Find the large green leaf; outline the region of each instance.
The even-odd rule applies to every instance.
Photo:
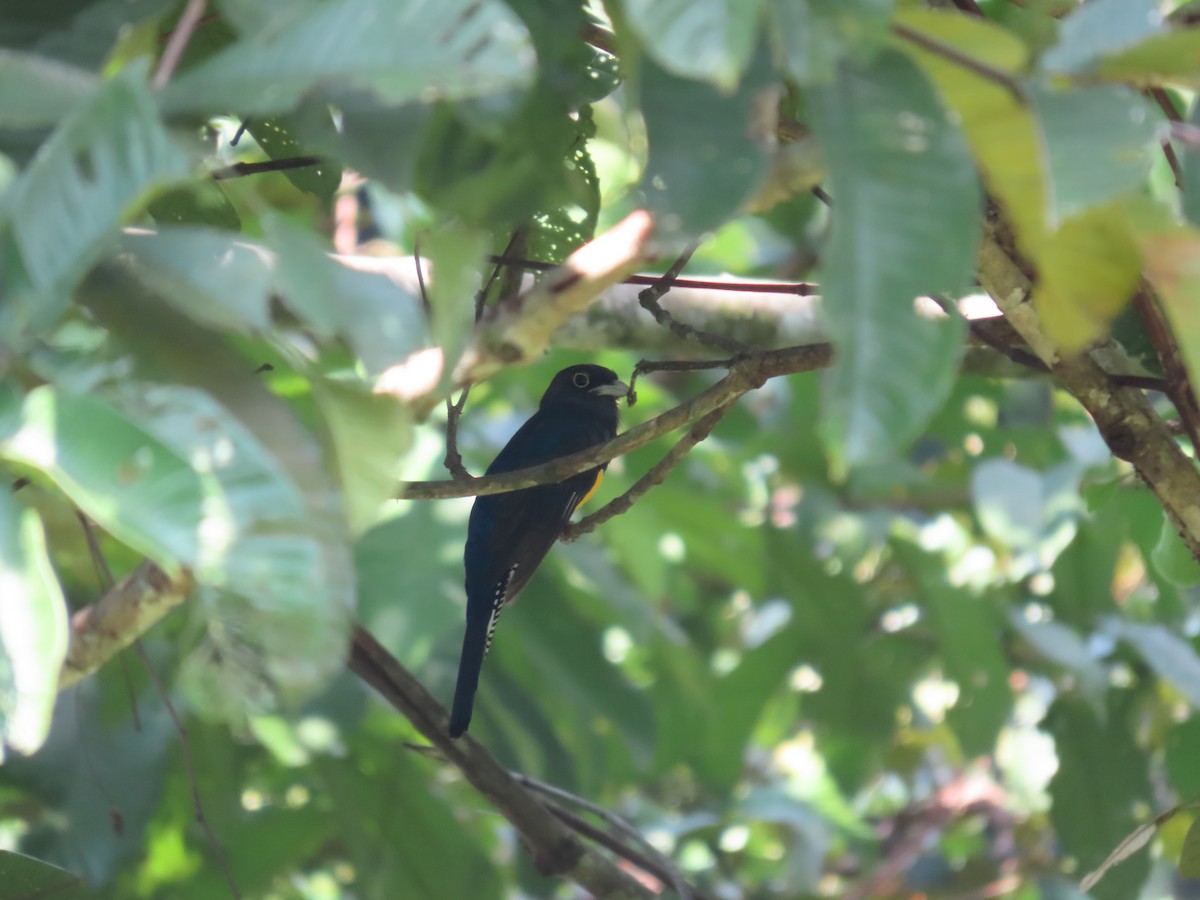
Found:
[[[269,323],[269,306],[272,275],[270,253],[228,232],[189,226],[165,226],[156,232],[133,232],[122,235],[121,244],[141,281],[194,320],[210,327],[246,332],[265,329]]]
[[[1182,83],[1194,88],[1200,84],[1195,60],[1200,49],[1200,28],[1192,27],[1152,35],[1135,46],[1106,58],[1099,62],[1092,74],[1117,81],[1125,81],[1145,86],[1167,83]]]
[[[1157,0],[1094,0],[1080,6],[1062,22],[1058,44],[1042,57],[1042,65],[1051,70],[1070,72],[1086,72],[1098,59],[1129,47],[1160,30],[1164,21],[1162,3]]]
[[[1052,705],[1046,723],[1054,737],[1059,768],[1048,786],[1053,803],[1049,814],[1065,851],[1077,859],[1080,873],[1095,869],[1140,822],[1134,816],[1138,804],[1151,808],[1151,792],[1146,770],[1146,758],[1135,740],[1132,722],[1111,705],[1102,723],[1083,701],[1061,698]],[[1139,853],[1111,870],[1091,894],[1100,900],[1122,900],[1136,895],[1150,865],[1147,853]]]
[[[1113,618],[1107,622],[1104,630],[1115,638],[1129,642],[1137,651],[1148,666],[1185,696],[1193,707],[1200,707],[1200,656],[1187,640],[1174,633],[1164,625],[1127,622]]]
[[[256,436],[203,391],[179,387],[130,384],[113,398],[63,393],[46,386],[34,390],[21,402],[11,397],[0,410],[0,458],[30,466],[54,481],[81,509],[124,542],[169,568],[192,568],[199,584],[218,589],[222,601],[213,607],[214,634],[236,638],[247,634],[263,654],[257,665],[284,695],[308,692],[338,669],[354,591],[346,552],[338,534],[341,523],[315,519],[307,495]]]
[[[34,511],[23,510],[9,491],[0,491],[0,588],[4,599],[0,606],[0,761],[6,744],[25,754],[36,751],[46,738],[57,692],[59,671],[67,650],[68,626],[65,599],[48,556],[42,524]]]
[[[62,123],[10,190],[8,207],[16,242],[33,285],[44,292],[59,286],[56,296],[64,304],[67,294],[61,290],[68,278],[77,277],[115,234],[124,215],[155,186],[185,174],[186,156],[176,147],[160,121],[141,66],[132,66],[104,85],[87,103],[77,107]]]
[[[959,118],[964,136],[993,196],[1002,204],[1015,227],[1023,251],[1034,256],[1047,228],[1049,207],[1047,177],[1042,165],[1044,152],[1041,133],[1031,107],[1002,84],[968,70],[909,41],[900,45],[918,62],[937,87],[946,104]],[[909,8],[897,13],[898,21],[972,59],[976,59],[1008,77],[1019,78],[1028,64],[1029,48],[1011,32],[985,19],[942,11]]]
[[[322,337],[340,336],[346,340],[370,373],[376,374],[405,359],[425,343],[425,325],[419,300],[381,271],[370,271],[341,264],[328,257],[329,248],[309,232],[279,216],[269,216],[264,222],[270,246],[276,252],[275,283],[286,304],[305,320]]]
[[[834,203],[832,235],[822,265],[823,307],[837,351],[826,385],[822,433],[836,470],[889,459],[917,436],[948,393],[960,359],[963,325],[956,317],[938,320],[918,316],[912,305],[916,296],[960,292],[968,284],[977,246],[981,200],[975,171],[960,135],[917,68],[898,52],[884,51],[868,67],[843,66],[834,84],[812,90],[813,125],[828,166]]]
[[[527,32],[519,19],[498,0],[342,0],[316,7],[282,27],[250,35],[179,76],[163,93],[164,107],[173,112],[225,111],[234,108],[243,115],[287,112],[307,93],[322,84],[369,89],[386,105],[483,96],[528,83],[534,60]]]
[[[642,185],[648,207],[655,215],[657,237],[678,240],[694,237],[717,228],[736,213],[753,196],[769,171],[768,133],[763,131],[755,109],[766,99],[767,74],[760,64],[752,68],[735,93],[725,93],[706,83],[680,79],[647,60],[641,66],[641,103],[650,148]]]
[[[327,105],[322,103],[313,103],[301,108],[297,114],[248,119],[246,129],[270,159],[286,159],[315,153],[311,137],[303,141],[310,133],[319,140],[333,141],[336,133]],[[341,183],[343,167],[333,160],[322,160],[318,165],[284,170],[285,176],[299,189],[312,194],[323,201],[329,202]]]
[[[768,0],[766,11],[769,37],[782,69],[802,84],[832,80],[839,56],[846,55],[867,58],[881,47],[888,38],[892,6],[892,0]]]
[[[85,101],[99,87],[99,81],[90,73],[36,54],[0,50],[0,127],[30,127],[55,125],[68,112]]]
[[[1145,182],[1156,154],[1160,152],[1156,137],[1162,117],[1143,97],[1125,86],[1102,85],[1071,90],[1034,89],[1033,98],[1045,142],[1054,219],[1061,221],[1140,186]]]
[[[766,0],[624,0],[623,6],[628,22],[640,39],[647,52],[660,66],[678,76],[708,81],[727,92],[734,87],[748,64],[759,33],[761,8]]]
[[[0,850],[0,884],[4,885],[5,897],[17,898],[53,897],[57,900],[90,900],[96,896],[86,886],[82,878],[58,867],[34,858],[6,850]]]

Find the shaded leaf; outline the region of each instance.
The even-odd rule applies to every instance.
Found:
[[[648,54],[667,71],[682,77],[708,81],[727,92],[734,87],[748,64],[758,36],[761,9],[765,0],[638,0],[624,0],[623,7],[628,23],[637,34]]]
[[[766,7],[768,34],[780,67],[802,85],[832,80],[838,58],[845,55],[866,59],[885,44],[888,38],[892,1],[887,0],[768,0]]]
[[[1110,618],[1106,623],[1106,631],[1119,639],[1129,642],[1138,652],[1148,666],[1182,693],[1193,706],[1200,706],[1200,658],[1195,649],[1188,641],[1172,632],[1164,625],[1139,624]]]
[[[767,88],[769,75],[760,64],[751,69],[735,93],[724,93],[707,84],[678,78],[646,59],[641,66],[640,96],[649,147],[642,187],[648,207],[655,216],[657,238],[679,242],[718,228],[754,196],[771,168],[767,142],[774,129],[774,90]]]
[[[306,129],[325,131],[331,141],[336,134],[326,104],[312,104],[317,108],[303,111],[294,116],[251,117],[246,123],[246,129],[270,159],[277,160],[309,155],[314,152],[310,143],[303,143],[298,133],[297,119],[303,114]],[[326,202],[330,201],[341,182],[343,169],[335,160],[322,160],[317,166],[283,169],[283,174],[300,190],[307,192]]]
[[[65,870],[34,858],[6,850],[0,850],[0,881],[4,886],[6,896],[14,898],[52,897],[56,900],[88,900],[97,896],[88,889],[82,878]]]
[[[29,127],[54,125],[69,112],[86,101],[99,85],[99,80],[91,73],[36,54],[0,50],[0,127]]]
[[[530,79],[533,56],[526,30],[518,18],[497,0],[408,0],[402,4],[383,0],[344,0],[318,6],[276,30],[256,32],[175,78],[163,94],[164,107],[173,112],[227,111],[231,106],[243,114],[271,114],[291,110],[304,94],[320,85],[331,84],[370,90],[386,105],[487,95],[524,84]]]
[[[961,355],[963,323],[954,317],[936,320],[919,316],[912,307],[915,296],[955,294],[967,285],[974,262],[981,200],[974,169],[960,135],[917,68],[898,52],[881,52],[869,69],[843,66],[834,85],[812,91],[813,125],[829,170],[834,203],[832,235],[822,263],[824,311],[838,352],[828,376],[822,409],[822,434],[836,470],[890,459],[917,436],[948,393]]]

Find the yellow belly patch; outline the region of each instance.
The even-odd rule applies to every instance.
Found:
[[[603,481],[604,469],[597,472],[594,484],[582,498],[576,506],[580,506],[586,503],[596,492]]]

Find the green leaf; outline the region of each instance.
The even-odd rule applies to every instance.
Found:
[[[1190,145],[1180,146],[1176,143],[1176,150],[1180,157],[1183,178],[1182,199],[1183,213],[1192,225],[1200,225],[1200,149]],[[1194,127],[1200,127],[1200,104],[1193,104],[1192,109],[1187,118],[1188,123]]]
[[[896,51],[885,51],[868,68],[843,67],[833,85],[812,90],[813,126],[828,166],[834,203],[832,235],[822,265],[823,306],[837,351],[825,388],[822,434],[836,470],[890,459],[920,433],[950,390],[961,354],[963,323],[954,317],[937,320],[921,317],[912,308],[916,296],[959,292],[968,284],[977,246],[981,198],[974,169],[961,138],[917,68]]]
[[[521,21],[499,0],[342,0],[316,7],[277,30],[257,32],[180,75],[163,91],[163,107],[172,112],[228,111],[232,106],[245,115],[260,115],[284,112],[294,107],[306,93],[326,83],[369,90],[385,105],[485,96],[529,83],[534,59],[528,35]]]
[[[1200,86],[1200,80],[1197,76],[1196,60],[1200,50],[1200,28],[1191,27],[1153,35],[1135,46],[1106,58],[1099,63],[1091,74],[1095,77],[1128,82],[1141,86],[1151,86],[1168,82],[1184,84],[1193,88]]]
[[[766,11],[769,37],[781,68],[801,84],[832,81],[838,59],[844,55],[866,60],[885,44],[888,38],[893,0],[768,0]]]
[[[1171,631],[1164,625],[1141,624],[1122,621],[1114,618],[1107,621],[1104,630],[1116,638],[1130,643],[1142,657],[1145,663],[1163,679],[1171,684],[1184,695],[1193,706],[1200,706],[1200,658],[1191,643]]]
[[[1148,806],[1152,802],[1145,757],[1136,743],[1131,722],[1112,707],[1102,724],[1083,702],[1061,698],[1053,703],[1046,721],[1055,740],[1058,768],[1048,787],[1053,802],[1049,814],[1065,851],[1077,858],[1080,872],[1095,869],[1140,823],[1134,818],[1134,809],[1141,804]],[[1136,855],[1110,871],[1091,894],[1099,900],[1121,900],[1137,895],[1150,865],[1145,853]]]
[[[1130,230],[1125,208],[1118,202],[1090,209],[1069,219],[1043,241],[1038,259],[1039,278],[1034,291],[1033,299],[1047,334],[1066,353],[1077,352],[1104,335],[1113,321],[1136,291],[1142,273],[1143,259],[1137,240]]]
[[[425,324],[419,300],[381,271],[369,271],[369,261],[355,262],[365,268],[352,268],[329,258],[329,249],[310,232],[277,215],[269,215],[263,221],[269,244],[278,255],[275,268],[276,286],[288,306],[304,319],[323,337],[344,337],[370,373],[376,374],[406,358],[425,344]]]
[[[1138,230],[1137,238],[1146,264],[1145,273],[1163,303],[1192,379],[1200,378],[1200,273],[1195,261],[1200,257],[1200,227],[1180,227],[1164,222],[1158,227],[1144,227]]]
[[[912,43],[900,44],[926,72],[951,110],[958,116],[966,141],[991,191],[1003,206],[1015,227],[1022,251],[1035,258],[1048,224],[1049,189],[1042,161],[1044,156],[1043,137],[1031,107],[998,82],[971,72]],[[897,21],[1011,77],[1019,77],[1027,68],[1029,48],[1011,32],[985,19],[951,12],[910,8],[896,12]]]
[[[1151,561],[1161,576],[1173,584],[1182,587],[1190,587],[1200,583],[1200,567],[1171,521],[1164,516],[1159,538],[1151,554]]]
[[[237,211],[217,182],[205,180],[166,190],[150,201],[147,208],[155,222],[167,225],[176,225],[180,224],[209,226],[233,232],[241,232],[242,224]]]
[[[314,152],[310,142],[302,142],[300,134],[304,132],[297,121],[303,115],[304,129],[325,132],[331,141],[336,133],[326,104],[312,104],[316,109],[302,110],[294,116],[253,117],[246,122],[246,128],[264,153],[273,160],[309,155]],[[326,202],[330,201],[341,183],[343,167],[333,160],[323,160],[319,165],[284,170],[284,174],[298,189],[309,193]]]
[[[687,239],[715,229],[733,216],[753,197],[771,169],[766,136],[757,122],[755,109],[771,95],[764,92],[768,73],[756,64],[734,93],[724,93],[708,84],[675,77],[648,60],[641,65],[641,106],[646,125],[649,152],[642,186],[648,207],[655,217],[657,237],[671,242]]]
[[[1200,754],[1200,717],[1193,714],[1188,720],[1170,726],[1163,739],[1163,745],[1166,769],[1170,784],[1178,796],[1191,801],[1200,795],[1200,768],[1196,764],[1196,760]]]
[[[1143,97],[1125,86],[1101,85],[1070,90],[1034,89],[1033,100],[1045,140],[1054,216],[1056,220],[1063,220],[1143,185],[1160,150],[1156,137],[1162,117]]]
[[[88,889],[82,878],[58,867],[34,858],[6,850],[0,850],[0,884],[4,885],[5,896],[20,900],[20,898],[53,897],[57,900],[91,900],[97,896]]]
[[[952,587],[945,578],[945,561],[921,552],[916,547],[896,541],[893,546],[921,585],[937,633],[945,674],[957,684],[959,691],[958,701],[947,711],[947,718],[967,756],[972,757],[988,753],[994,746],[1000,730],[1009,718],[1013,705],[1013,695],[1008,683],[1010,669],[996,638],[1002,626],[1001,618],[989,599]]]
[[[1041,65],[1050,70],[1075,73],[1088,71],[1097,59],[1125,49],[1162,29],[1164,18],[1160,0],[1093,0],[1078,7],[1061,24],[1058,44],[1043,56]]]
[[[132,66],[104,85],[86,105],[79,106],[62,123],[10,190],[9,206],[16,242],[34,286],[45,291],[58,287],[65,303],[64,282],[81,274],[110,238],[114,238],[121,220],[154,187],[186,173],[186,156],[175,146],[160,120],[140,66]]]
[[[1018,609],[1009,610],[1009,622],[1019,635],[1042,657],[1060,666],[1076,678],[1079,691],[1098,711],[1102,711],[1104,698],[1108,688],[1108,677],[1105,668],[1089,650],[1085,641],[1070,627],[1055,621],[1031,621]]]
[[[464,225],[455,225],[431,231],[421,237],[421,252],[430,262],[430,271],[426,286],[430,310],[430,326],[432,343],[442,349],[444,361],[442,382],[448,385],[451,372],[467,343],[475,323],[475,295],[482,285],[481,268],[485,255],[488,251],[489,237],[483,230]]]
[[[268,328],[270,320],[269,306],[272,276],[270,254],[261,248],[241,240],[229,233],[206,228],[165,226],[156,232],[127,233],[121,237],[121,249],[128,254],[138,279],[194,320],[210,327],[247,333]]]
[[[623,7],[628,23],[638,36],[650,57],[666,70],[680,77],[708,81],[724,91],[732,90],[748,65],[757,40],[763,0],[624,0]]]
[[[0,579],[4,600],[0,607],[0,761],[6,744],[26,755],[35,752],[46,739],[58,690],[58,678],[68,645],[67,604],[47,553],[46,540],[41,521],[33,510],[23,510],[9,491],[0,491]]]
[[[99,396],[65,394],[47,386],[35,389],[20,403],[11,399],[0,407],[0,458],[30,466],[48,476],[73,502],[120,540],[171,570],[187,566],[200,584],[218,589],[220,599],[211,608],[213,634],[233,641],[251,639],[259,653],[254,665],[286,696],[308,693],[339,668],[354,590],[338,522],[315,519],[305,492],[254,435],[208,394],[191,388],[129,383],[111,402]]]
[[[69,112],[86,101],[99,86],[99,80],[89,72],[40,55],[0,49],[0,127],[24,128],[55,125]]]
[[[329,379],[314,379],[312,388],[331,436],[341,482],[343,496],[352,532],[357,533],[364,531],[378,520],[381,507],[394,497],[399,478],[399,467],[412,441],[412,413],[393,396],[382,394],[372,394],[361,384],[339,382]]]
[[[1071,464],[1064,464],[1045,473],[1040,473],[1005,459],[990,459],[976,466],[971,476],[971,491],[977,516],[986,533],[1002,545],[1023,554],[1025,558],[1018,566],[1027,571],[1049,566],[1074,537],[1082,509],[1077,492],[1078,470]]]
[[[416,764],[411,756],[387,751],[387,746],[359,741],[354,753],[361,769],[334,764],[335,760],[322,760],[318,774],[333,800],[331,808],[346,842],[346,850],[356,869],[355,889],[365,896],[408,898],[477,898],[481,900],[499,900],[503,895],[496,865],[483,852],[478,841],[471,840],[445,799],[431,790],[439,781],[432,766]],[[387,778],[367,777],[363,769],[386,774]]]
[[[1192,821],[1185,836],[1179,860],[1179,873],[1182,878],[1194,879],[1200,876],[1200,818]]]

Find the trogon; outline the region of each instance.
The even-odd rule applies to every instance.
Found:
[[[483,661],[503,607],[515,600],[564,529],[575,509],[592,495],[601,484],[605,464],[558,482],[500,494],[478,496],[469,519],[465,549],[466,625],[449,729],[450,736],[459,737],[468,728]],[[609,441],[616,436],[618,421],[617,400],[630,390],[611,369],[595,365],[574,365],[557,373],[542,396],[538,409],[518,430],[487,469],[489,475],[527,468]]]

